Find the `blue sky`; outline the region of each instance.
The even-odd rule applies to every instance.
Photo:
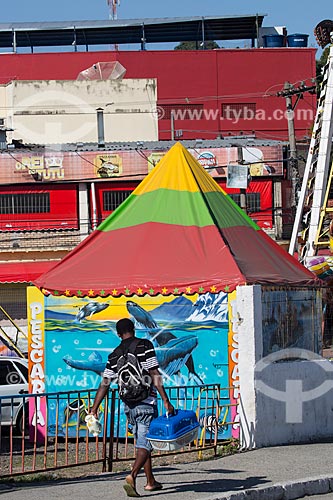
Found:
[[[331,0],[295,0],[234,0],[230,1],[218,0],[122,0],[118,12],[118,17],[124,19],[150,17],[206,16],[211,15],[235,15],[260,13],[269,15],[264,19],[264,26],[286,26],[289,34],[296,33],[306,33],[310,35],[309,46],[316,46],[315,40],[313,36],[313,29],[320,20],[333,18],[333,13]],[[108,19],[108,9],[106,0],[1,0],[1,14],[0,23],[43,21],[74,20],[95,20]]]

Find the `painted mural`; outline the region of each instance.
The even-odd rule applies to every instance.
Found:
[[[38,293],[44,309],[44,319],[40,319],[44,325],[44,351],[43,358],[45,377],[45,391],[49,393],[63,391],[80,391],[80,400],[76,398],[72,401],[59,401],[61,405],[57,427],[50,423],[47,430],[48,436],[65,434],[65,426],[70,437],[73,424],[73,436],[76,430],[78,404],[81,415],[80,428],[85,431],[84,417],[89,404],[83,391],[98,387],[109,354],[119,343],[119,338],[116,333],[116,322],[123,317],[129,317],[135,322],[136,336],[152,340],[166,387],[177,386],[197,386],[199,394],[201,385],[217,383],[222,387],[229,387],[229,373],[228,350],[229,332],[228,293],[223,293],[185,296],[127,297],[89,298],[45,296],[34,287],[29,287],[28,296],[30,311],[41,313],[34,294]],[[219,431],[227,439],[231,434],[231,428],[223,423],[219,427]],[[54,422],[53,414],[56,410],[56,405],[51,402],[48,408],[48,422]],[[225,412],[218,417],[222,421],[231,420]],[[229,391],[225,391],[226,404],[228,404]],[[179,397],[179,406],[182,406],[182,393]],[[103,407],[101,409],[101,422],[103,422]],[[32,380],[31,384],[38,384]]]

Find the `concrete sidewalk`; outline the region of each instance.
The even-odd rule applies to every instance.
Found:
[[[333,490],[333,443],[320,443],[266,448],[233,455],[213,460],[183,464],[176,464],[155,468],[156,478],[165,485],[163,490],[148,494],[143,489],[145,482],[142,473],[138,479],[137,488],[142,497],[156,498],[156,500],[245,500],[289,500],[301,498],[306,494],[311,495],[326,493]],[[22,500],[30,497],[37,500],[70,498],[72,500],[88,498],[95,499],[107,498],[120,500],[127,498],[122,486],[126,473],[100,474],[94,477],[72,480],[14,485],[0,485],[0,494],[5,496],[6,500]]]

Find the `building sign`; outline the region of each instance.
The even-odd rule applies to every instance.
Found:
[[[44,329],[45,325],[44,314],[44,296],[36,287],[28,287],[28,354],[29,386],[29,393],[35,395],[44,394],[46,385],[45,376],[45,362]],[[46,397],[39,396],[29,398],[29,425],[30,433],[33,438],[36,434],[38,441],[44,440],[46,433]]]
[[[218,163],[216,155],[213,152],[209,151],[204,151],[198,154],[194,152],[196,154],[193,154],[192,150],[190,150],[191,154],[195,157],[202,166],[207,169],[214,168],[218,166]]]
[[[228,295],[229,315],[229,336],[228,340],[229,360],[229,380],[231,409],[232,433],[232,437],[238,439],[239,437],[239,412],[240,392],[239,369],[239,361],[238,322],[236,307],[236,290]]]
[[[34,180],[60,180],[64,179],[63,156],[61,155],[54,155],[50,156],[23,156],[21,160],[17,161],[15,167],[17,171],[22,171],[26,173],[31,175]]]
[[[163,157],[166,153],[165,151],[161,152],[152,152],[148,158],[148,173],[152,170]]]
[[[115,152],[77,151],[66,151],[41,154],[36,152],[31,154],[23,153],[19,150],[11,152],[0,152],[0,184],[23,184],[35,181],[54,182],[64,180],[77,182],[102,178],[110,178],[141,181],[168,151],[126,149]],[[262,146],[254,148],[247,148],[243,156],[249,167],[252,176],[283,176],[283,150],[281,144],[272,146]],[[238,165],[238,147],[221,147],[219,148],[191,149],[191,153],[213,178],[223,179],[227,177],[227,165]]]
[[[115,154],[107,153],[108,154],[97,155],[94,160],[95,172],[98,177],[104,178],[117,177],[122,174],[122,159],[119,154]]]
[[[243,161],[250,166],[250,173],[251,177],[266,175],[270,175],[274,170],[273,166],[266,166],[264,162],[264,156],[262,150],[256,147],[242,147],[242,153]]]

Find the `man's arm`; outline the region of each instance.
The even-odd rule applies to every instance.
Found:
[[[102,381],[96,393],[93,406],[91,408],[89,413],[95,416],[95,418],[98,418],[98,409],[102,401],[108,392],[111,381],[112,380],[106,377],[103,377]]]
[[[166,393],[165,389],[163,385],[162,375],[161,374],[157,368],[153,369],[149,369],[149,373],[152,379],[153,383],[160,395],[163,401],[166,411],[170,414],[174,414],[175,410],[168,397]]]

